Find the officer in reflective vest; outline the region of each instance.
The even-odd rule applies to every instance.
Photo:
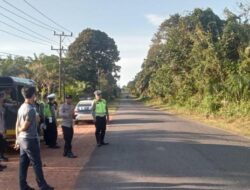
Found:
[[[57,144],[57,135],[58,137],[57,127],[56,114],[54,104],[55,94],[51,94],[47,96],[48,101],[44,106],[44,114],[46,127],[45,134],[45,142],[48,146],[50,148],[59,148],[59,146]]]
[[[110,143],[104,142],[104,140],[106,129],[106,125],[108,121],[109,123],[109,116],[107,104],[105,99],[102,99],[102,93],[99,89],[94,92],[95,96],[95,100],[93,101],[92,110],[93,120],[95,124],[96,130],[95,134],[97,143],[98,148],[99,147],[103,145],[107,145]]]

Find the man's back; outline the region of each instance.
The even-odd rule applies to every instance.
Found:
[[[25,121],[29,121],[30,123],[30,127],[25,131],[20,132],[19,137],[20,138],[38,138],[36,122],[36,112],[33,106],[27,103],[23,103],[19,109],[18,112],[17,121],[18,119],[18,126],[22,126]]]

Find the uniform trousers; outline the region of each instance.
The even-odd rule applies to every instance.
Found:
[[[57,142],[57,138],[58,134],[57,130],[57,126],[55,121],[49,122],[49,119],[45,119],[46,129],[44,132],[44,136],[45,142],[49,147],[53,147],[56,146]]]
[[[74,131],[72,126],[70,127],[62,126],[64,141],[65,139],[64,152],[65,155],[68,154],[72,153],[72,142]]]
[[[0,133],[0,155],[1,157],[4,156],[4,152],[5,152],[8,146],[8,142],[4,139],[3,135]]]
[[[105,142],[104,141],[106,130],[106,125],[107,121],[106,120],[106,116],[100,117],[101,116],[96,116],[96,118],[95,125],[96,129],[95,133],[96,139],[97,144],[101,144]]]

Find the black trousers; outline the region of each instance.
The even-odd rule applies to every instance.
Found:
[[[97,116],[96,119],[95,125],[96,129],[95,135],[96,137],[97,144],[99,144],[104,143],[104,139],[106,131],[106,116],[102,117]]]
[[[56,122],[54,121],[53,120],[51,124],[49,121],[49,119],[45,119],[46,129],[44,132],[44,136],[45,142],[47,145],[51,147],[56,146],[57,142],[57,137],[58,135]]]
[[[47,128],[45,129],[43,129],[43,135],[46,146],[47,145],[49,144],[48,139],[48,135]],[[47,126],[47,125],[46,124],[46,126]]]
[[[65,141],[64,150],[64,154],[72,153],[72,141],[74,132],[73,127],[70,127],[62,126],[64,141]]]
[[[3,156],[4,154],[4,153],[8,147],[8,143],[4,138],[2,134],[0,132],[0,156]]]

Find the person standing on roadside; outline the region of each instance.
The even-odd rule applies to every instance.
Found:
[[[3,106],[5,94],[2,90],[0,93],[0,161],[8,161],[8,157],[7,159],[4,155],[5,149],[6,149],[8,144],[7,143],[7,142],[4,137],[6,132],[5,125],[5,110]],[[5,165],[0,164],[0,171],[4,171],[2,170],[8,167]]]
[[[43,138],[45,145],[48,145],[48,140],[47,127],[45,121],[45,106],[47,98],[47,95],[43,95],[45,94],[41,95],[42,98],[40,104],[42,113],[41,116],[42,116],[41,119],[40,124],[41,122],[40,127],[41,131],[43,134]]]
[[[93,121],[94,121],[96,129],[95,133],[97,145],[99,147],[103,145],[108,145],[109,143],[104,142],[105,135],[106,131],[106,125],[108,121],[109,123],[109,116],[108,107],[105,99],[102,98],[102,93],[99,89],[94,92],[95,96],[95,100],[93,101],[92,110]]]
[[[44,113],[46,129],[45,135],[46,133],[46,139],[45,141],[49,148],[55,148],[53,149],[60,148],[57,144],[57,140],[58,134],[57,128],[56,111],[54,105],[55,98],[55,94],[51,94],[47,96],[48,101],[44,106]]]
[[[74,155],[72,151],[72,141],[74,133],[73,125],[74,111],[74,107],[72,104],[72,95],[66,95],[66,102],[60,106],[59,113],[59,114],[62,118],[62,128],[64,140],[65,141],[64,150],[63,156],[70,158],[74,158],[78,157]]]
[[[40,118],[36,121],[38,122],[37,124],[37,128],[39,137],[40,137],[42,133],[42,129],[41,126],[44,122],[44,109],[43,111],[44,107],[44,104],[39,101],[38,97],[36,97],[34,103],[35,108],[36,112],[39,117]]]
[[[41,156],[40,155],[40,146],[37,129],[37,117],[36,112],[34,106],[34,100],[36,95],[36,91],[35,87],[22,87],[22,94],[25,100],[25,101],[21,106],[18,111],[16,125],[16,139],[17,137],[15,148],[20,150],[19,173],[19,185],[21,190],[35,190],[27,184],[27,176],[28,168],[31,162],[33,167],[36,178],[36,180],[40,190],[53,190],[54,188],[48,185],[45,180],[42,168]]]

